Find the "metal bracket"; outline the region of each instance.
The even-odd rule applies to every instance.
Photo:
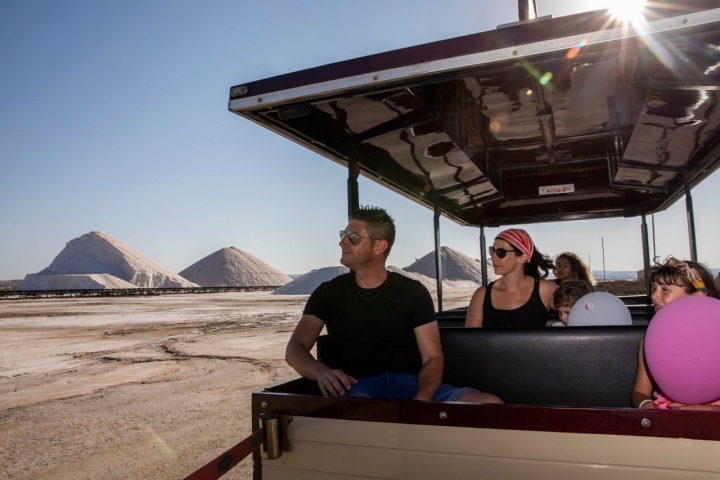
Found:
[[[268,459],[275,459],[281,457],[283,451],[291,452],[295,450],[290,442],[287,433],[289,425],[293,420],[292,416],[273,413],[263,413],[259,417],[264,432],[263,451]]]

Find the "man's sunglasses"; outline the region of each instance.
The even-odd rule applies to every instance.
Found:
[[[360,236],[360,235],[353,231],[340,230],[339,235],[341,241],[347,236],[353,245],[357,245],[360,241],[360,239],[364,238],[374,240],[380,240],[379,238],[365,237]]]
[[[516,255],[520,255],[523,253],[518,250],[514,249],[507,250],[509,249],[501,248],[495,248],[491,246],[488,250],[491,257],[494,255],[501,259],[505,258],[508,253],[512,252],[516,254]]]

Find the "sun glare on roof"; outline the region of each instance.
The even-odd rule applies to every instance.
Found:
[[[646,0],[610,0],[608,3],[608,7],[614,17],[621,21],[633,23],[639,22],[643,20],[643,9],[646,3]]]

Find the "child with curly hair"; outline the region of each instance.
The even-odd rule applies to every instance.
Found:
[[[580,280],[570,280],[560,284],[553,294],[553,305],[558,314],[561,323],[556,323],[552,326],[567,326],[570,311],[575,303],[584,296],[592,292],[590,285],[586,281]]]
[[[715,298],[720,298],[720,292],[714,281],[713,277],[706,267],[696,262],[690,261],[681,261],[669,256],[664,264],[653,267],[650,271],[650,277],[653,287],[651,298],[656,312],[671,302],[687,296],[709,296]],[[720,411],[720,400],[708,405],[686,405],[671,401],[657,388],[653,393],[654,383],[647,366],[644,353],[644,337],[639,345],[637,372],[631,400],[633,406],[639,408],[686,410],[715,410]]]

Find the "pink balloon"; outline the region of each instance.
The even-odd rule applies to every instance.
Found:
[[[662,392],[673,401],[685,404],[707,404],[720,398],[720,300],[708,297],[690,296],[671,302],[656,313],[648,327],[645,338],[645,356],[649,370]]]

